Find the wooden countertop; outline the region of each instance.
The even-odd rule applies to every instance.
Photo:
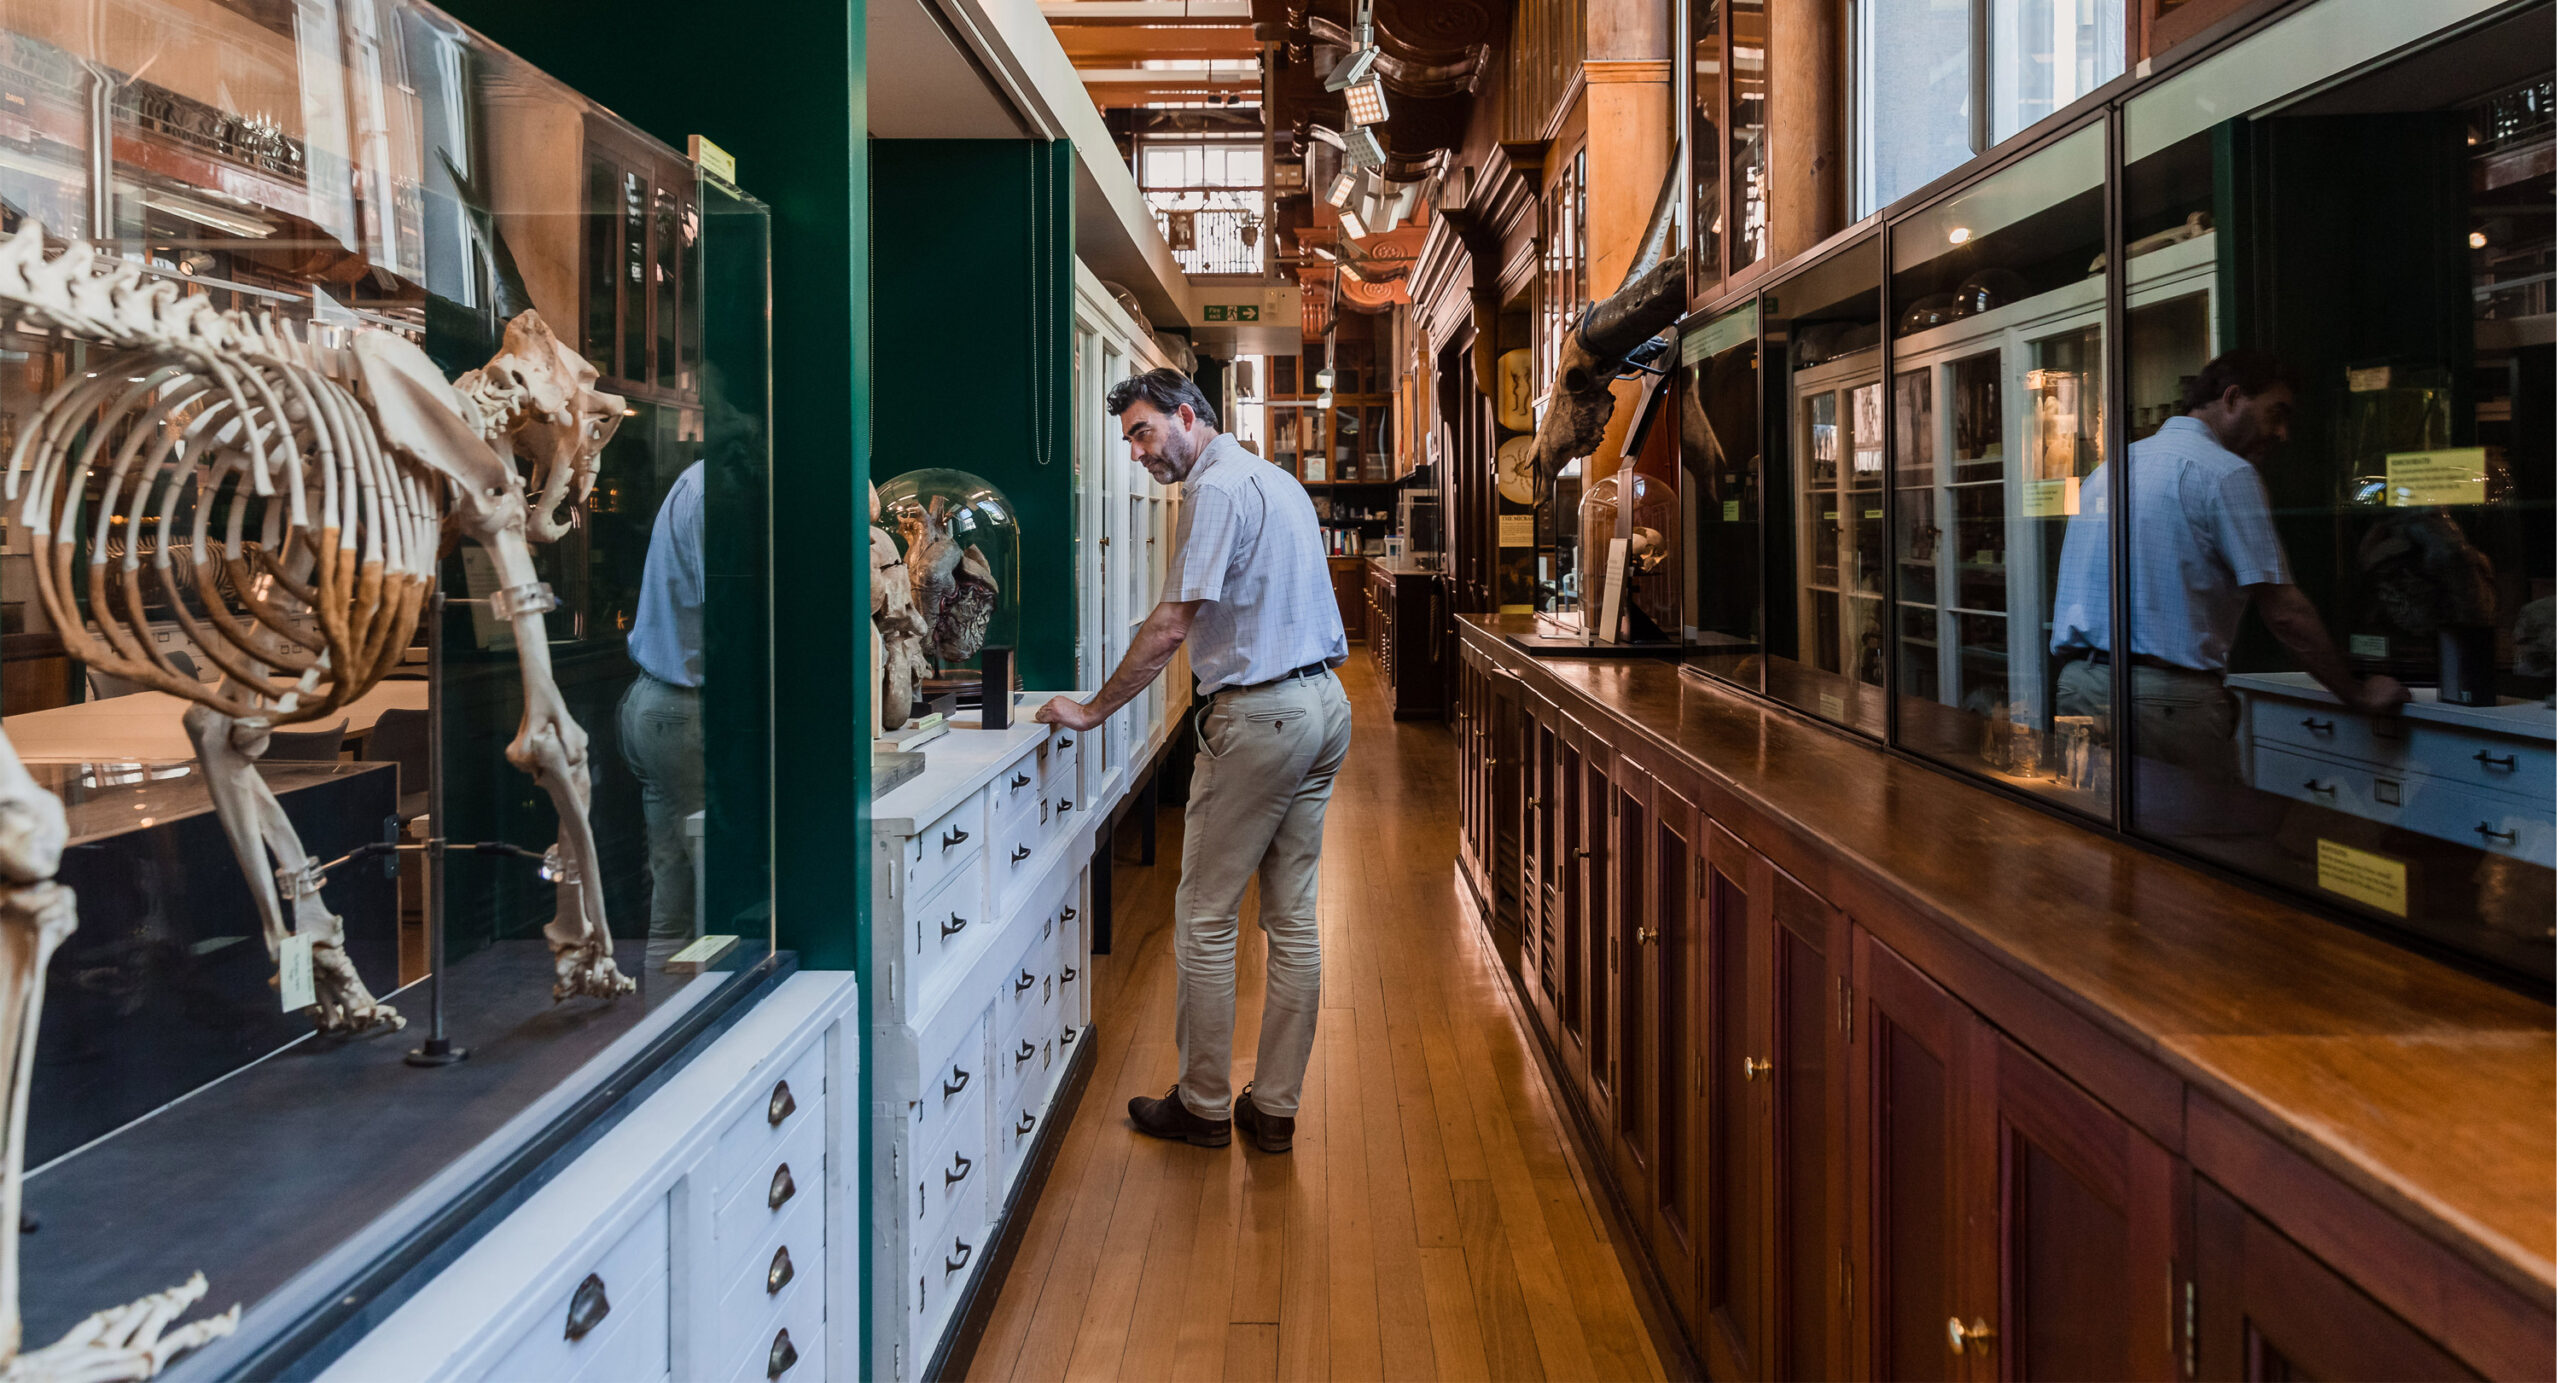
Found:
[[[2554,1288],[2554,1009],[2307,912],[2011,801],[1660,662],[1524,658],[1502,641],[1531,624],[1523,617],[1459,616],[1463,635],[1502,663],[1594,703],[1830,853],[1833,865],[1862,873],[1988,956],[2513,1286],[2547,1301]]]

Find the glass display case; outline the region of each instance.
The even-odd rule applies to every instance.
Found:
[[[430,7],[401,0],[319,8],[158,0],[114,8],[34,2],[0,12],[0,237],[20,267],[41,256],[161,305],[149,326],[44,309],[41,285],[0,289],[0,439],[14,466],[0,546],[0,728],[74,822],[60,877],[77,895],[78,927],[52,957],[27,1098],[28,1214],[49,1229],[22,1241],[25,1334],[42,1344],[87,1315],[208,1272],[215,1301],[249,1304],[243,1337],[307,1326],[259,1314],[267,1294],[356,1235],[434,1211],[403,1199],[609,1053],[630,1053],[751,993],[774,959],[767,819],[767,229],[761,205]],[[238,1189],[152,1235],[111,1229],[138,1180]],[[283,394],[209,392],[206,358]],[[276,1146],[329,1149],[295,1164],[291,1195],[273,1194]],[[282,347],[239,340],[241,322],[272,323]]]
[[[1766,614],[1765,690],[1771,695],[1829,720],[1881,737],[1884,732],[1884,441],[1882,299],[1876,241],[1868,237],[1770,292],[1759,304],[1761,340],[1775,367],[1767,371],[1766,440],[1773,445],[1765,479],[1770,606]]]
[[[946,684],[972,703],[983,679],[959,674],[979,666],[982,650],[1018,648],[1021,629],[1021,532],[1014,506],[993,483],[965,471],[925,467],[879,482],[880,525],[892,535],[907,566],[918,611],[928,623],[924,649],[938,676],[927,680],[928,695]]]
[[[2072,621],[2105,626],[2108,590],[2103,560],[2066,571],[2066,529],[2083,520],[2101,535],[2091,553],[2103,553],[2104,508],[2096,492],[2105,451],[2103,129],[2092,125],[1894,227],[1895,616],[1901,742],[1905,747],[2101,816],[2110,810],[2106,738],[2096,708],[2062,704],[2075,682],[2058,663],[2098,652],[2059,626]],[[2082,602],[2057,616],[2056,599]]]
[[[1688,545],[1687,582],[1692,623],[1687,635],[1691,660],[1708,673],[1757,689],[1761,678],[1761,584],[1760,309],[1756,299],[1682,329],[1674,394],[1684,483],[1693,498],[1690,511],[1694,540]]]

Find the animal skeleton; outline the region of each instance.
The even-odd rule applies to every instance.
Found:
[[[922,697],[924,682],[931,669],[922,644],[932,627],[915,605],[911,575],[891,536],[878,525],[880,502],[875,485],[871,491],[872,617],[880,699],[878,710],[882,729],[891,731],[903,726]]]
[[[937,495],[901,513],[900,522],[913,589],[912,600],[928,623],[929,649],[947,665],[964,661],[980,652],[994,609],[997,589],[991,564],[974,544],[963,548],[952,531],[947,498]]]
[[[38,593],[75,659],[194,703],[184,715],[219,818],[246,873],[272,959],[295,940],[311,946],[315,1020],[325,1032],[404,1024],[394,1009],[375,1000],[344,953],[343,923],[320,902],[322,875],[254,765],[274,728],[329,716],[374,688],[412,640],[446,534],[479,542],[500,572],[491,609],[514,626],[527,710],[506,756],[552,796],[562,833],[546,860],[558,911],[544,932],[555,957],[554,996],[616,997],[635,987],[613,963],[588,817],[587,736],[567,712],[551,672],[542,615],[557,603],[534,571],[529,542],[566,531],[558,510],[592,490],[596,457],[623,416],[623,403],[529,311],[510,322],[500,356],[449,385],[417,346],[392,333],[361,328],[335,341],[212,305],[78,243],[48,258],[40,224],[0,240],[0,322],[105,343],[121,352],[47,397],[21,431],[4,487],[36,543]],[[9,1065],[0,1207],[0,1380],[147,1379],[171,1356],[231,1330],[233,1312],[167,1330],[205,1291],[203,1279],[88,1319],[55,1347],[19,1354],[15,1243],[27,1101],[46,959],[76,924],[71,894],[51,880],[66,835],[62,812],[0,738],[0,1037]],[[147,635],[143,530],[156,525],[149,580],[173,617],[224,676],[208,686],[176,670]],[[75,589],[70,566],[84,521],[91,539],[87,589]],[[510,456],[531,461],[543,496],[533,508]]]

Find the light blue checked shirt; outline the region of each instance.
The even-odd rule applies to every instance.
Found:
[[[2223,447],[2199,420],[2184,416],[2168,420],[2156,435],[2131,446],[2130,581],[2133,652],[2195,670],[2222,671],[2248,601],[2247,586],[2291,583],[2289,569],[2272,521],[2265,485],[2254,465]],[[2108,469],[2102,464],[2083,482],[2081,511],[2067,526],[2056,592],[2051,647],[2057,654],[2076,645],[2109,650]]]
[[[1338,666],[1347,656],[1347,644],[1316,516],[1304,487],[1283,469],[1246,451],[1227,433],[1210,442],[1185,482],[1176,551],[1161,598],[1165,602],[1206,601],[1188,636],[1191,667],[1205,693],[1270,681],[1315,661]]]
[[[657,680],[683,688],[702,686],[704,582],[703,559],[703,463],[696,459],[679,476],[662,503],[654,523],[639,590],[636,616],[627,642],[628,654],[641,670]]]

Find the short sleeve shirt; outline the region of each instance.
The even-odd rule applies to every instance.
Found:
[[[1337,665],[1347,657],[1347,643],[1313,506],[1303,487],[1284,470],[1245,451],[1231,435],[1221,434],[1208,445],[1185,483],[1175,554],[1161,598],[1166,602],[1206,601],[1188,636],[1191,666],[1205,693],[1270,681],[1313,662]]]
[[[2252,587],[2292,582],[2273,522],[2265,485],[2254,465],[2223,447],[2199,420],[2179,416],[2130,449],[2130,620],[2134,651],[2181,667],[2223,671]],[[2107,497],[2111,480],[2103,465],[2083,483],[2084,506],[2067,528],[2055,602],[2052,647],[2058,653],[2074,646],[2109,649]]]
[[[628,653],[641,670],[657,680],[680,687],[699,688],[703,680],[703,611],[705,603],[703,560],[703,463],[696,459],[680,475],[668,493],[655,520],[645,560],[633,627],[628,639]]]

